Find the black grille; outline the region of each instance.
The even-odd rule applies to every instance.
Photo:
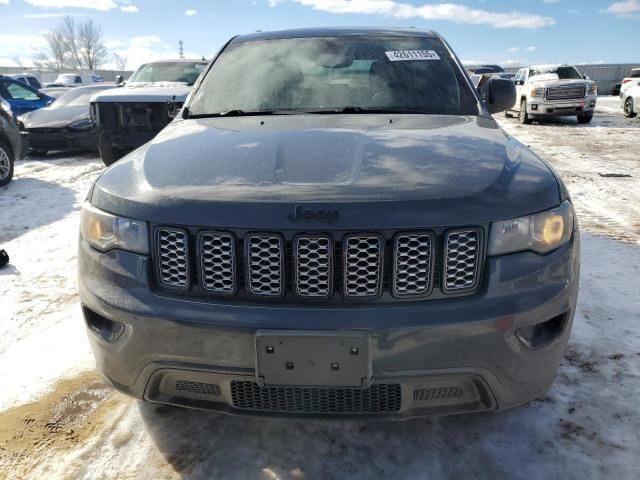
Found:
[[[279,387],[274,386],[260,387],[257,383],[250,381],[231,381],[231,387],[232,401],[235,408],[243,410],[295,413],[334,414],[358,414],[396,412],[401,408],[401,388],[399,384],[375,384],[366,389],[322,387]]]
[[[222,294],[231,294],[235,292],[236,284],[236,267],[235,240],[233,236],[229,234],[221,232],[201,232],[199,239],[200,269],[201,282],[203,289],[208,292]]]
[[[427,232],[420,233],[402,234],[396,235],[394,249],[394,279],[393,287],[395,295],[400,296],[423,295],[430,291],[432,283],[433,249],[433,236]]]
[[[215,384],[202,383],[198,382],[186,381],[176,381],[175,387],[177,391],[182,391],[195,394],[208,395],[213,396],[217,396],[221,395],[221,390],[219,386]]]
[[[329,233],[293,233],[288,241],[278,232],[249,233],[159,226],[155,228],[155,268],[159,287],[176,291],[188,291],[190,295],[221,296],[237,295],[254,300],[273,301],[296,298],[302,300],[329,301],[341,296],[345,301],[372,301],[394,297],[400,299],[440,298],[445,294],[469,294],[479,287],[484,247],[483,229],[477,228],[463,228],[437,233],[429,230],[410,232],[389,233],[390,240],[377,233],[346,234],[338,241]]]
[[[481,239],[479,230],[458,230],[447,233],[445,243],[445,262],[443,288],[448,292],[463,291],[475,288],[477,284],[481,246]]]
[[[463,396],[463,390],[459,387],[439,387],[435,388],[418,389],[414,391],[413,396],[414,401],[419,401],[423,402],[443,400],[456,399]]]
[[[294,287],[297,295],[306,298],[327,298],[331,295],[332,287],[332,275],[333,255],[332,240],[329,236],[323,235],[317,235],[309,236],[306,235],[296,238],[294,242],[295,276]]]
[[[157,249],[159,280],[164,285],[170,287],[184,289],[188,288],[189,283],[188,248],[187,234],[184,230],[168,228],[163,228],[157,230]]]

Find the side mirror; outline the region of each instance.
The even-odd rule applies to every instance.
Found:
[[[493,77],[488,81],[487,92],[487,105],[489,112],[493,114],[507,110],[514,106],[516,99],[516,90],[514,82],[510,80],[497,77]]]
[[[588,75],[584,75],[584,79],[587,80],[591,80],[591,79]]]
[[[518,80],[514,82],[516,86],[517,85],[519,86],[524,85],[524,80]]]
[[[124,77],[121,75],[116,75],[115,78],[115,83],[118,84],[118,85],[123,83]]]

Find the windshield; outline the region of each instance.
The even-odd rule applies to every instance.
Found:
[[[552,74],[557,75],[558,79],[560,80],[579,79],[583,79],[583,77],[580,73],[575,67],[569,66],[562,66],[564,67],[559,67],[544,69],[538,69],[532,68],[531,70],[530,77],[546,74]]]
[[[461,71],[456,65],[442,42],[434,38],[377,36],[373,37],[328,37],[300,38],[245,42],[227,47],[204,78],[189,107],[190,116],[232,113],[344,111],[348,113],[362,113],[368,111],[400,111],[414,113],[478,115],[477,102]]]
[[[127,83],[166,82],[178,82],[192,85],[206,66],[206,63],[200,62],[162,62],[160,63],[153,63],[142,65],[132,76]]]
[[[113,87],[91,87],[89,88],[77,88],[67,91],[56,99],[51,105],[50,108],[56,108],[74,106],[89,106],[91,97],[100,91]]]

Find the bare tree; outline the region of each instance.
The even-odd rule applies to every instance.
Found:
[[[80,53],[78,38],[78,30],[75,21],[71,16],[67,15],[64,19],[62,24],[59,29],[62,36],[66,51],[70,59],[70,63],[74,66],[81,69],[83,68],[83,62]]]
[[[93,20],[89,19],[85,23],[81,23],[78,28],[77,46],[81,61],[83,67],[91,71],[98,69],[102,65],[106,62],[108,56],[108,52],[102,39],[103,35],[102,28],[96,24]]]
[[[60,70],[66,66],[68,57],[66,44],[64,38],[61,27],[44,35],[47,44],[46,48],[38,51],[34,56],[34,63],[38,66]]]
[[[127,62],[128,60],[127,56],[118,54],[119,53],[115,52],[113,53],[113,57],[116,67],[116,69],[120,71],[125,71],[127,66]]]

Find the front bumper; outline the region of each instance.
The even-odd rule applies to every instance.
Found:
[[[579,238],[577,232],[569,244],[545,256],[525,252],[487,259],[485,288],[475,295],[451,299],[369,305],[267,305],[252,303],[214,303],[176,297],[152,291],[150,277],[152,270],[148,257],[115,250],[103,255],[81,240],[79,252],[80,295],[83,306],[103,317],[124,324],[124,331],[111,344],[89,328],[89,338],[99,369],[116,388],[139,399],[232,413],[356,417],[373,416],[407,417],[509,408],[528,401],[544,393],[552,383],[569,336],[578,293],[579,261]],[[342,410],[334,405],[388,404],[391,397],[374,398],[373,390],[329,388],[258,387],[256,380],[256,334],[257,330],[332,331],[367,332],[370,337],[371,385],[396,399],[393,408],[362,411]],[[562,328],[550,343],[539,349],[528,349],[515,333],[522,327],[546,321],[562,315]]]
[[[25,151],[32,150],[40,151],[63,150],[97,150],[97,137],[93,129],[79,130],[74,130],[67,128],[54,129],[28,129],[21,131],[23,148]]]
[[[540,117],[548,117],[571,116],[579,114],[589,114],[594,112],[597,101],[597,97],[591,96],[577,100],[568,100],[548,101],[543,98],[535,99],[529,99],[527,106],[527,111],[531,116]]]

